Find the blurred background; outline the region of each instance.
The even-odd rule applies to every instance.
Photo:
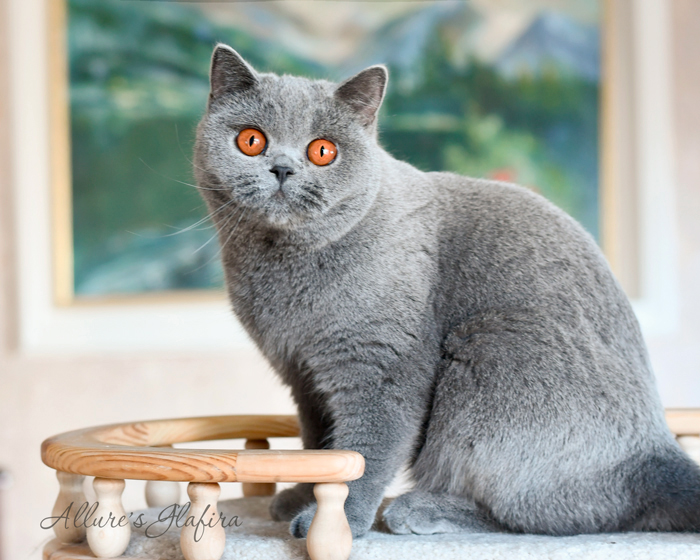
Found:
[[[535,0],[513,3],[475,2],[215,3],[210,4],[67,0],[72,179],[74,292],[77,297],[221,287],[222,276],[209,224],[173,236],[204,215],[198,193],[182,183],[193,183],[190,161],[194,129],[206,103],[211,45],[218,40],[233,46],[258,70],[341,80],[374,63],[388,64],[391,78],[380,118],[382,143],[389,152],[425,170],[445,170],[512,181],[530,186],[569,212],[598,238],[598,162],[601,11],[597,1],[545,3]]]
[[[380,141],[392,154],[425,170],[445,170],[520,183],[544,195],[579,220],[603,247],[642,321],[663,402],[667,407],[700,406],[700,97],[700,3],[695,0],[475,0],[359,2],[348,1],[172,2],[105,0],[0,0],[0,470],[7,473],[0,497],[0,558],[37,558],[49,534],[38,525],[50,512],[58,488],[53,472],[39,461],[40,441],[58,432],[110,422],[215,414],[295,412],[288,394],[252,345],[237,330],[222,292],[217,242],[207,224],[173,236],[204,216],[202,203],[193,187],[190,159],[194,129],[206,103],[208,62],[216,40],[232,45],[259,70],[338,80],[379,61],[390,67],[390,85],[380,118]],[[139,485],[130,485],[124,500],[127,510],[144,506]]]

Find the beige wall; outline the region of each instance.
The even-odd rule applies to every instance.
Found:
[[[14,278],[15,268],[12,214],[12,171],[9,166],[9,151],[6,22],[7,0],[0,0],[0,467],[8,470],[15,481],[4,497],[1,541],[5,550],[0,552],[0,558],[16,560],[38,559],[44,542],[51,534],[38,526],[42,518],[49,515],[57,492],[57,485],[53,471],[40,462],[40,444],[47,437],[59,432],[91,425],[141,419],[236,413],[295,413],[290,398],[262,358],[254,351],[215,354],[164,354],[120,356],[94,356],[54,358],[26,357],[17,351]],[[136,484],[124,499],[126,508],[143,507],[142,491]],[[229,495],[237,489],[230,485]]]
[[[5,0],[0,0],[0,465],[10,470],[15,484],[6,496],[4,528],[5,559],[18,560],[38,557],[42,541],[50,536],[39,528],[40,519],[49,514],[57,488],[52,471],[39,462],[39,443],[49,435],[78,427],[134,419],[208,414],[292,412],[291,402],[262,359],[254,351],[212,355],[191,354],[181,355],[88,356],[76,358],[29,358],[16,352],[16,331],[11,200],[11,170],[9,166],[9,143],[6,71],[7,58]],[[677,390],[660,379],[659,385],[666,406],[698,405],[700,389],[700,157],[700,0],[674,0],[676,105],[678,175],[677,192],[681,246],[681,289],[682,331],[674,336],[649,342],[653,360],[659,371],[677,370],[687,381],[687,390]],[[139,507],[138,499],[132,491],[127,507]]]
[[[658,376],[658,385],[664,402],[669,406],[700,406],[700,62],[700,0],[673,0],[673,47],[674,63],[675,113],[676,177],[677,225],[680,242],[679,253],[679,263],[681,328],[677,334],[649,341],[649,348]],[[670,383],[664,373],[673,371],[674,384]]]

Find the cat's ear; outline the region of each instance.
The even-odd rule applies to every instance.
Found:
[[[242,91],[250,88],[256,85],[258,81],[257,74],[253,68],[233,49],[227,45],[219,43],[215,48],[212,56],[210,74],[210,83],[211,87],[210,98],[215,99],[227,93],[232,93]]]
[[[388,77],[388,69],[383,65],[376,65],[368,68],[340,84],[334,94],[336,98],[345,102],[354,110],[364,127],[372,127],[375,123],[377,114],[385,94]]]

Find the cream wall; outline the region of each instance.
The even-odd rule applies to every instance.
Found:
[[[11,472],[15,483],[6,496],[4,527],[5,560],[39,559],[41,544],[49,535],[38,527],[41,518],[49,514],[57,489],[52,471],[41,464],[39,457],[40,442],[49,435],[78,427],[134,419],[228,413],[290,413],[294,411],[286,390],[281,387],[258,354],[249,350],[225,353],[137,354],[125,356],[88,355],[77,357],[28,357],[17,350],[16,296],[12,204],[12,170],[9,165],[11,147],[8,120],[6,18],[7,0],[0,0],[0,464]],[[677,170],[678,229],[681,241],[680,266],[681,330],[675,334],[648,341],[664,403],[668,406],[700,406],[700,103],[700,2],[696,0],[674,0],[674,28]],[[134,491],[129,494],[127,507],[138,507],[139,495]]]
[[[255,350],[208,353],[142,353],[130,355],[86,355],[78,357],[30,357],[18,351],[17,292],[15,282],[16,265],[13,215],[13,177],[10,165],[10,142],[8,92],[7,0],[0,0],[0,466],[11,473],[13,484],[4,497],[2,531],[0,558],[13,560],[38,559],[43,544],[51,534],[38,526],[42,518],[49,515],[57,492],[57,484],[52,470],[42,464],[39,457],[41,441],[53,434],[90,425],[141,419],[236,413],[294,413],[291,398]],[[135,484],[125,497],[125,506],[129,509],[143,506],[142,489]],[[239,485],[228,485],[230,494]]]
[[[674,86],[675,90],[674,115],[676,158],[676,193],[677,230],[679,242],[680,329],[674,334],[649,341],[649,349],[657,375],[659,388],[664,402],[671,406],[700,406],[700,61],[700,2],[696,0],[673,0],[673,26]]]

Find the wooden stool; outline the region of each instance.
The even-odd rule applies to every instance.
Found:
[[[358,452],[343,450],[269,450],[268,437],[296,437],[300,433],[295,416],[245,416],[241,415],[162,420],[110,425],[69,432],[48,439],[42,443],[42,461],[56,470],[60,489],[51,517],[67,516],[74,521],[76,514],[84,516],[77,508],[86,502],[82,489],[83,476],[95,476],[94,486],[99,506],[90,514],[90,519],[104,521],[97,525],[61,522],[52,526],[57,537],[44,548],[44,560],[83,560],[96,557],[115,558],[123,554],[129,543],[131,527],[121,502],[125,479],[147,480],[146,493],[148,506],[167,506],[178,502],[179,492],[178,481],[189,482],[188,493],[192,505],[187,515],[212,523],[203,534],[195,536],[195,527],[186,524],[181,533],[180,546],[186,560],[219,560],[224,552],[225,534],[216,508],[221,482],[242,482],[245,496],[274,495],[276,482],[297,482],[314,483],[318,507],[307,537],[307,549],[312,560],[347,560],[352,546],[352,537],[343,507],[348,491],[345,482],[362,477],[365,461]],[[173,449],[173,443],[246,438],[245,450],[207,450]]]
[[[79,430],[50,438],[42,444],[42,460],[57,471],[60,489],[52,514],[54,518],[65,514],[69,505],[86,503],[82,488],[83,475],[95,476],[94,485],[99,504],[91,518],[108,520],[102,526],[76,527],[59,522],[53,526],[57,537],[44,548],[44,560],[88,560],[95,557],[110,558],[120,557],[128,546],[131,529],[121,502],[125,479],[147,480],[146,495],[149,506],[169,506],[178,501],[179,491],[176,481],[187,481],[191,506],[190,515],[216,520],[220,482],[243,482],[244,496],[274,495],[276,482],[314,482],[318,508],[307,537],[307,549],[312,560],[347,560],[352,546],[352,538],[343,507],[348,490],[345,482],[362,477],[365,459],[357,452],[338,450],[272,451],[267,442],[268,437],[295,437],[299,432],[296,416],[220,416],[130,423]],[[184,526],[180,536],[180,546],[186,560],[219,560],[224,552],[225,536],[223,528],[221,524],[206,529],[200,539],[196,539],[194,527]],[[700,409],[666,410],[667,423],[681,446],[700,464]],[[170,444],[234,438],[246,438],[245,451],[173,449]],[[73,508],[69,515],[73,520],[76,512]]]

